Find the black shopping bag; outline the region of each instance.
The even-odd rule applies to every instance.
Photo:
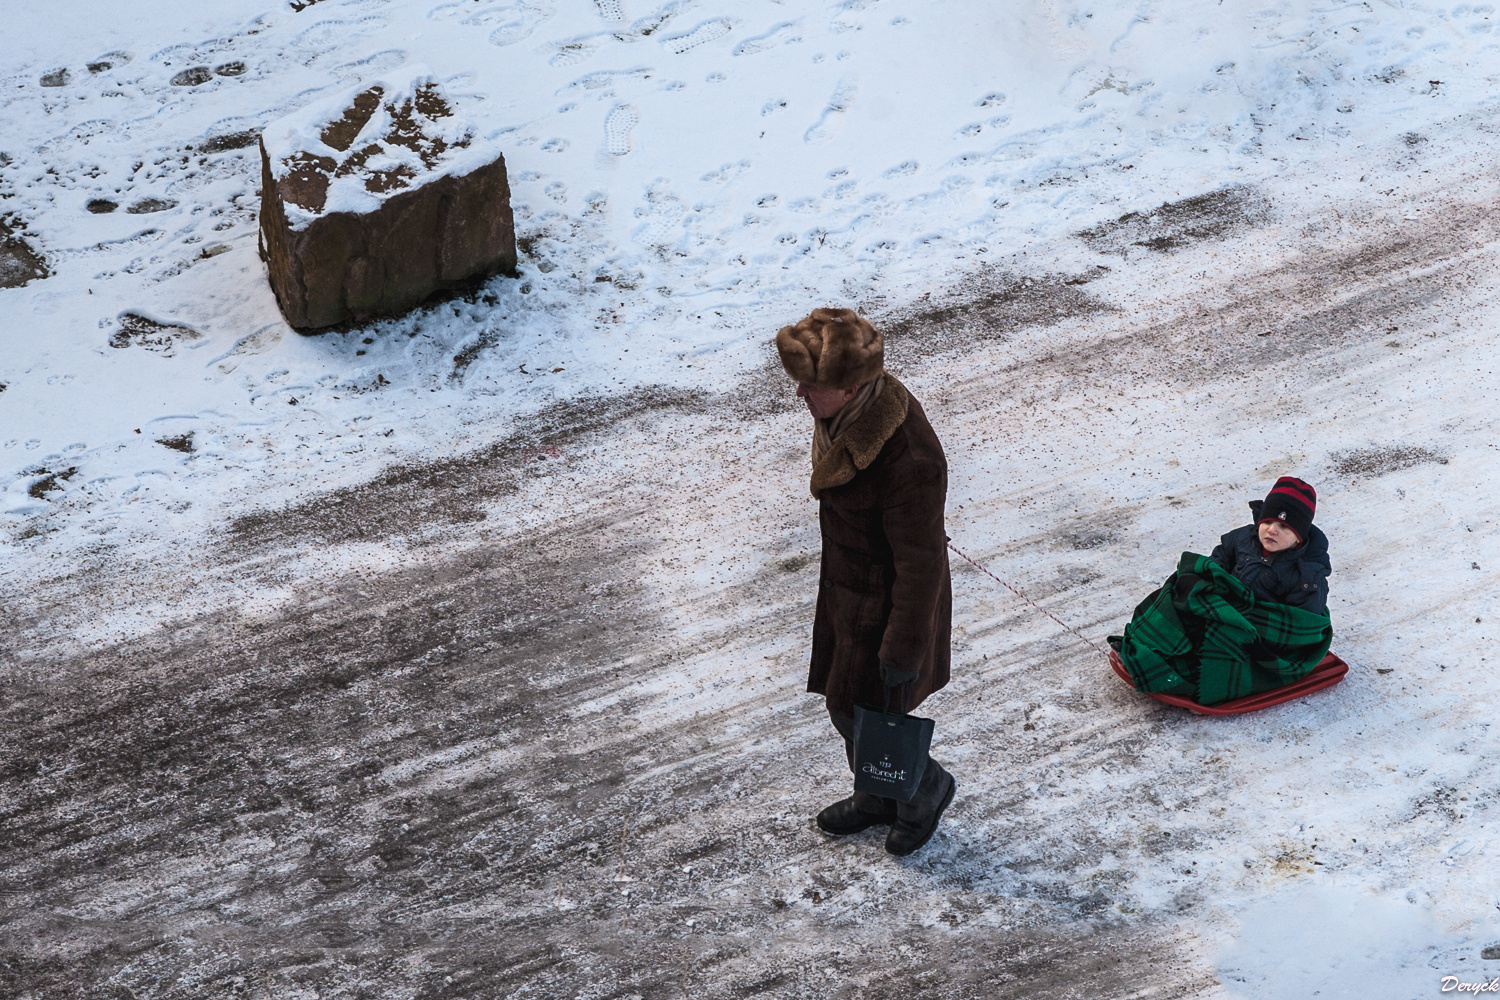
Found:
[[[873,795],[908,803],[915,795],[928,762],[931,739],[934,731],[934,720],[889,711],[889,691],[886,691],[886,705],[881,709],[858,705],[854,707],[853,759],[855,774],[854,789]]]

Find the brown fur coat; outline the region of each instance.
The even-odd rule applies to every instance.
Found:
[[[949,681],[951,592],[944,526],[947,471],[943,450],[921,407],[898,380],[887,374],[885,388],[856,423],[841,434],[813,470],[812,492],[819,500],[823,548],[808,690],[825,695],[830,710],[849,716],[855,703],[881,706],[883,691],[878,662],[883,659],[919,672],[905,707],[908,711]]]

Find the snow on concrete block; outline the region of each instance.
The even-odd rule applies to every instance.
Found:
[[[262,255],[268,266],[270,282],[289,325],[302,331],[408,310],[437,290],[516,268],[516,248],[504,156],[475,142],[474,127],[460,117],[425,67],[413,66],[397,77],[374,81],[273,123],[261,135],[263,176],[261,214]]]

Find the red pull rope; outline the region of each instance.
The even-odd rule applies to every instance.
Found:
[[[1026,594],[1011,584],[995,575],[974,559],[953,545],[950,540],[947,547],[981,572],[1023,600],[1033,608],[1044,615],[1088,645],[1096,652],[1107,660],[1110,656],[1099,644],[1085,636],[1050,612],[1042,608]]]

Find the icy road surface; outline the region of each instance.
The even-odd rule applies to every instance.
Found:
[[[1085,266],[983,289],[950,304],[890,317],[891,362],[928,406],[953,463],[950,529],[956,541],[1090,634],[1114,630],[1184,548],[1206,549],[1274,475],[1299,470],[1320,486],[1320,521],[1334,540],[1337,649],[1353,666],[1340,688],[1250,717],[1201,720],[1132,696],[1087,649],[970,569],[955,567],[955,681],[928,704],[960,791],[938,838],[911,860],[887,859],[874,832],[831,844],[810,823],[848,779],[818,699],[801,694],[819,542],[806,486],[807,423],[769,367],[734,394],[641,393],[554,410],[476,454],[405,467],[365,484],[224,524],[204,547],[171,549],[136,563],[109,557],[8,598],[5,725],[4,983],[15,996],[586,996],[1301,997],[1308,981],[1337,984],[1326,996],[1435,996],[1441,974],[1485,970],[1480,950],[1500,937],[1494,857],[1500,782],[1492,755],[1495,526],[1496,286],[1491,260],[1500,225],[1493,186],[1473,176],[1421,203],[1422,221],[1262,207],[1270,221],[1167,255],[1129,250],[1099,279]],[[187,589],[226,601],[117,641],[103,633]]]
[[[43,998],[1203,997],[1425,997],[1500,974],[1500,782],[1493,751],[1500,393],[1500,224],[1488,6],[1040,5],[955,37],[961,4],[721,5],[322,3],[299,9],[150,3],[155,22],[98,16],[18,28],[4,63],[6,276],[44,260],[48,275],[0,289],[0,461],[8,481],[0,534],[0,996]],[[809,429],[766,345],[775,326],[830,298],[863,306],[888,333],[888,363],[922,400],[949,452],[954,542],[1091,637],[1115,631],[1185,549],[1206,551],[1280,473],[1312,480],[1332,547],[1335,648],[1353,667],[1342,686],[1250,717],[1200,720],[1132,695],[1083,644],[956,559],[954,682],[925,705],[960,789],[940,833],[921,854],[895,862],[872,833],[830,843],[810,820],[849,780],[820,701],[803,693],[819,538],[807,489]],[[184,153],[408,57],[472,77],[531,215],[523,274],[396,321],[309,339],[280,326],[253,249],[254,161],[236,139]],[[953,76],[881,71],[894,54]]]

